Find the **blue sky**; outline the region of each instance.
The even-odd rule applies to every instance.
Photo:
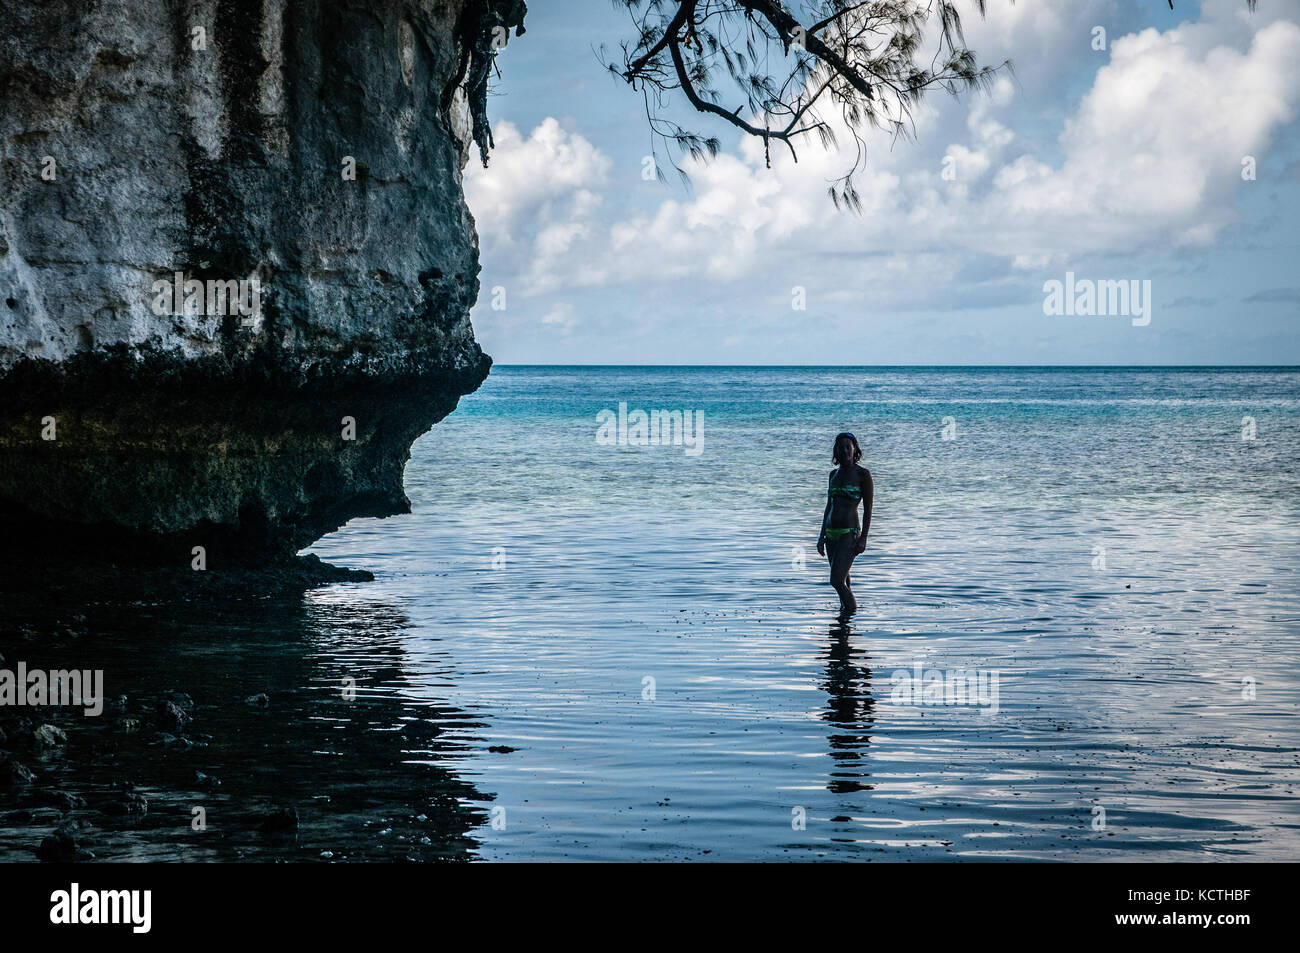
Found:
[[[866,364],[1300,364],[1300,229],[1300,4],[1263,0],[1252,16],[1243,0],[1177,0],[1075,0],[1064,2],[990,0],[984,21],[969,2],[965,36],[983,63],[1015,62],[988,94],[933,94],[917,112],[913,140],[869,137],[870,155],[858,183],[866,205],[861,216],[835,210],[824,190],[853,160],[807,142],[796,165],[779,153],[767,170],[758,143],[685,107],[668,110],[683,126],[721,138],[723,154],[702,166],[686,163],[692,185],[643,180],[645,157],[665,147],[651,140],[640,95],[606,73],[596,52],[633,35],[628,14],[601,0],[540,0],[529,11],[525,36],[509,41],[490,105],[498,147],[485,171],[474,157],[465,173],[467,197],[480,233],[483,288],[472,318],[483,348],[500,363]],[[1044,282],[1077,279],[1151,281],[1151,323],[1138,327],[1126,316],[1044,315]],[[1255,180],[1241,177],[1244,157],[1254,158]],[[1098,26],[1105,28],[1106,50],[1093,50]]]

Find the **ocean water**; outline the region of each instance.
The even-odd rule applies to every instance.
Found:
[[[482,388],[415,445],[406,473],[411,515],[353,522],[312,548],[327,562],[373,570],[375,582],[332,585],[287,599],[249,596],[220,604],[84,606],[83,637],[25,647],[33,658],[105,668],[113,688],[139,698],[182,689],[194,699],[195,746],[77,726],[97,753],[88,769],[53,757],[34,765],[46,783],[81,786],[99,859],[810,860],[1294,860],[1300,853],[1300,590],[1300,369],[1179,369],[496,367]],[[869,543],[851,574],[861,610],[847,628],[833,624],[838,603],[815,545],[835,432],[856,432],[877,490]],[[695,447],[600,441],[598,417],[624,403],[631,410],[681,410],[702,423]],[[26,856],[63,815],[34,801],[0,820],[0,857]],[[258,834],[259,817],[289,803],[301,816],[299,836],[285,843]],[[123,779],[150,798],[149,815],[126,822],[104,811]],[[193,807],[205,808],[208,830],[192,830]],[[955,682],[973,673],[975,692],[957,695]],[[195,772],[222,778],[214,791]]]
[[[480,390],[415,446],[406,477],[412,516],[355,522],[316,546],[323,559],[375,570],[378,582],[310,593],[308,604],[396,607],[405,621],[393,639],[411,701],[473,713],[463,747],[432,756],[431,763],[474,786],[487,821],[472,830],[472,856],[487,859],[1008,859],[1159,860],[1294,859],[1300,852],[1300,732],[1300,598],[1296,572],[1300,548],[1300,373],[1295,369],[925,369],[498,367]],[[837,601],[814,549],[834,433],[856,432],[877,490],[868,548],[851,574],[861,609],[847,633],[832,624]],[[598,414],[639,407],[702,414],[699,448],[598,442]],[[974,699],[906,691],[919,678],[975,671],[985,693]]]

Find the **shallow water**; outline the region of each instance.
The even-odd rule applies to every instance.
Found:
[[[1300,371],[1282,370],[496,368],[483,388],[416,444],[406,477],[411,516],[354,522],[313,548],[326,561],[373,570],[376,582],[336,585],[284,602],[251,599],[222,606],[90,607],[85,636],[30,651],[100,661],[123,692],[188,691],[209,744],[178,753],[124,741],[94,782],[101,792],[123,772],[153,793],[148,819],[129,826],[95,817],[99,857],[205,857],[545,859],[1178,860],[1295,859],[1298,849],[1300,595],[1297,591]],[[831,624],[836,602],[814,548],[833,436],[840,428],[857,432],[876,483],[876,518],[852,578],[862,609],[847,632]],[[631,408],[703,411],[703,447],[599,445],[596,414],[623,401]],[[924,672],[978,671],[998,692],[976,704],[911,704],[894,689],[919,665]],[[292,844],[270,843],[254,831],[262,812],[295,803],[303,825]],[[43,814],[27,825],[0,823],[0,853],[13,860],[55,822]],[[195,769],[223,776],[220,798],[184,790]],[[397,730],[414,716],[440,724],[436,739],[411,739]],[[210,805],[211,829],[196,835],[186,824],[196,797]],[[262,690],[272,704],[256,710],[240,700]],[[54,758],[43,766],[52,779],[73,771]],[[339,696],[345,678],[356,678],[357,699]],[[1255,440],[1241,439],[1245,416],[1255,419]]]

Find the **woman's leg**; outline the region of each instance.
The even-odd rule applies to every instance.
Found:
[[[830,581],[840,598],[843,611],[847,614],[856,612],[857,604],[848,582],[848,575],[856,555],[856,534],[846,534],[834,543],[833,547],[828,547],[828,554],[830,558]]]

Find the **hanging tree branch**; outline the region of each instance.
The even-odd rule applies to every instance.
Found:
[[[769,166],[771,142],[784,143],[797,163],[796,139],[815,132],[824,148],[837,146],[833,127],[823,119],[825,109],[837,109],[856,146],[856,157],[845,175],[831,183],[828,192],[834,202],[860,212],[861,202],[853,178],[866,166],[866,131],[877,127],[905,137],[913,130],[913,109],[931,89],[941,88],[953,94],[990,87],[1000,70],[1011,70],[1010,60],[994,66],[980,66],[965,41],[955,0],[614,0],[627,9],[638,33],[634,42],[623,42],[621,62],[605,61],[610,72],[643,93],[651,133],[697,159],[718,154],[719,140],[694,134],[659,113],[677,90],[697,112],[716,118],[763,141]],[[724,94],[714,83],[720,72],[731,82]],[[968,0],[983,16],[986,0]],[[669,152],[669,158],[679,175],[687,177]],[[1246,0],[1253,11],[1257,0]]]
[[[622,44],[621,63],[607,63],[612,72],[645,94],[651,132],[695,157],[717,154],[718,139],[703,139],[659,114],[670,94],[678,90],[696,111],[716,118],[769,144],[782,143],[796,161],[795,141],[814,132],[826,148],[836,145],[834,132],[821,111],[837,108],[857,147],[857,158],[848,172],[827,190],[836,204],[861,209],[853,177],[865,166],[866,148],[862,134],[871,126],[906,135],[912,123],[912,108],[929,88],[942,87],[952,92],[989,85],[999,67],[979,67],[964,42],[954,0],[810,0],[792,10],[780,0],[618,0],[627,7],[639,34],[635,42]],[[925,27],[936,18],[939,25],[936,51],[930,63],[921,64]],[[737,100],[725,105],[714,79],[721,72],[730,80]]]

